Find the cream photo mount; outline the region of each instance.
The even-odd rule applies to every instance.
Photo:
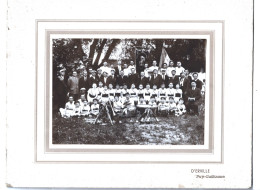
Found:
[[[35,104],[35,162],[40,163],[127,163],[223,163],[223,143],[224,95],[224,21],[156,21],[98,20],[36,20],[36,81]],[[205,101],[205,107],[204,145],[60,145],[52,144],[52,78],[52,46],[51,41],[55,38],[96,38],[164,38],[197,39],[207,39],[206,71],[207,91]]]

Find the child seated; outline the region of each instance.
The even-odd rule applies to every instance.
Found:
[[[151,98],[148,104],[149,105],[152,107],[158,106],[157,105],[156,101],[154,97],[151,97]]]
[[[169,110],[169,114],[175,115],[176,114],[177,106],[175,102],[173,97],[169,97],[169,104],[168,102]]]
[[[184,104],[184,100],[181,98],[180,97],[179,102],[177,106],[177,116],[180,116],[186,113],[186,108]]]
[[[128,93],[130,94],[130,98],[134,100],[136,103],[138,100],[138,93],[137,95],[138,91],[135,87],[135,84],[132,84],[130,89],[128,89]]]
[[[77,101],[79,102],[81,107],[83,106],[83,103],[86,99],[85,94],[83,94],[79,97],[81,98]]]
[[[182,98],[182,88],[181,90],[179,84],[176,84],[175,95],[174,95],[176,103],[178,101],[179,101],[180,98]]]
[[[167,91],[168,92],[166,88],[165,89],[165,85],[164,82],[161,86],[160,90],[159,88],[159,94],[158,92],[160,100],[163,96],[165,99],[166,102]]]
[[[134,100],[130,99],[130,94],[128,93],[126,93],[126,98],[123,104],[124,106],[124,113],[127,114],[129,113],[127,112],[134,113],[136,109]]]
[[[140,83],[139,88],[137,91],[139,101],[141,97],[144,97],[144,91],[142,83],[141,85]]]
[[[74,101],[73,100],[73,96],[71,96],[70,95],[69,100],[65,105],[65,108],[60,108],[59,110],[61,114],[61,116],[66,118],[67,117],[71,117],[73,114],[75,107]]]
[[[81,115],[84,116],[88,116],[90,113],[90,107],[89,103],[85,100],[83,103],[83,105],[81,109]]]
[[[101,95],[101,102],[103,103],[104,102],[108,102],[109,100],[109,92],[106,85],[105,87],[104,85],[104,89]]]
[[[166,102],[166,97],[162,97],[160,103],[158,105],[158,113],[164,114],[168,114],[169,108],[168,104]]]
[[[169,102],[169,99],[174,97],[175,91],[175,89],[173,87],[173,83],[169,83],[169,88],[167,90],[167,97]]]
[[[151,93],[150,85],[148,84],[147,83],[146,87],[143,92],[145,93],[143,93],[144,97],[144,99],[147,103],[148,102],[150,101]]]
[[[118,114],[122,112],[123,104],[120,100],[119,102],[119,97],[117,96],[115,96],[113,104],[113,108],[115,113]]]
[[[157,85],[153,85],[153,89],[151,91],[151,97],[153,97],[157,103],[159,100],[159,95],[157,87]]]
[[[109,96],[109,100],[112,101],[114,100],[115,92],[115,90],[113,88],[113,84],[110,83],[108,89]]]
[[[142,95],[139,99],[138,104],[138,109],[140,112],[140,114],[143,114],[146,108],[145,106],[147,105],[145,99],[144,101],[144,97]]]
[[[78,115],[78,118],[81,114],[81,107],[79,102],[77,101],[76,100],[75,105],[74,111],[72,115],[73,117],[77,117]]]
[[[97,116],[99,113],[99,106],[98,101],[99,100],[95,99],[94,98],[93,103],[91,106],[91,114],[95,116]]]

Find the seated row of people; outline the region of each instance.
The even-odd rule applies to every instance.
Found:
[[[178,83],[175,88],[174,88],[172,83],[169,84],[169,88],[166,88],[164,84],[161,85],[161,88],[158,88],[156,84],[151,87],[148,83],[145,88],[142,84],[140,84],[138,90],[135,86],[135,84],[132,84],[130,89],[127,88],[127,84],[122,86],[116,85],[116,88],[114,89],[112,84],[109,84],[109,86],[102,86],[102,82],[101,84],[100,82],[98,87],[94,82],[91,89],[89,89],[87,93],[86,92],[85,88],[82,88],[80,92],[82,96],[83,95],[87,94],[87,99],[89,102],[93,102],[93,99],[98,99],[102,101],[107,101],[108,99],[113,101],[115,96],[117,96],[121,99],[125,98],[127,93],[129,93],[131,98],[135,101],[139,101],[137,100],[141,97],[144,97],[145,101],[149,101],[151,97],[155,97],[156,101],[160,100],[161,97],[165,97],[168,101],[169,97],[174,97],[176,100],[182,97],[183,92]]]
[[[148,106],[150,107],[160,114],[171,114],[177,116],[183,115],[186,111],[183,99],[182,98],[178,99],[171,97],[167,100],[166,97],[161,97],[159,100],[152,96],[148,102],[144,97],[140,97],[137,101],[131,97],[129,93],[127,93],[125,98],[123,99],[116,95],[113,100],[95,99],[94,98],[92,102],[88,102],[83,94],[79,100],[74,102],[73,96],[69,96],[69,101],[66,103],[65,108],[60,108],[60,113],[62,117],[71,117],[78,116],[76,117],[85,116],[96,116],[99,114],[100,104],[106,104],[109,100],[109,103],[112,107],[114,113],[118,115],[123,114],[128,114],[128,112],[135,112],[137,108],[142,114]]]

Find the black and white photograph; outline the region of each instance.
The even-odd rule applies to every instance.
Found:
[[[206,51],[207,39],[191,39],[179,38],[165,39],[133,38],[129,39],[125,38],[56,38],[51,40],[52,56],[52,139],[53,144],[129,145],[204,145],[205,98],[206,90]]]

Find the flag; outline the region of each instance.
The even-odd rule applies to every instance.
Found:
[[[170,58],[167,53],[167,52],[163,46],[161,56],[160,58],[159,67],[162,67],[163,63],[167,63],[168,66],[169,64]]]

